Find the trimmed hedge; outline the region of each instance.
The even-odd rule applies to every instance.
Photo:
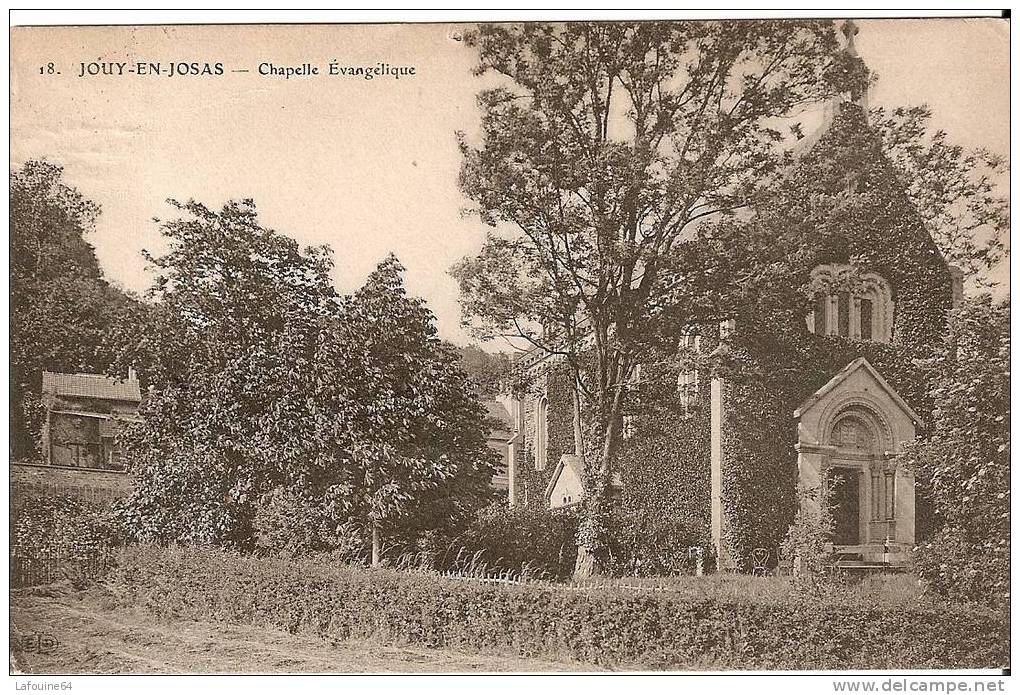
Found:
[[[111,580],[123,585],[125,599],[166,619],[213,620],[310,632],[328,639],[377,639],[390,642],[543,658],[570,659],[607,667],[653,669],[786,669],[997,668],[1009,665],[1009,624],[1004,614],[972,606],[944,604],[870,607],[851,601],[829,601],[795,595],[739,602],[677,593],[610,589],[571,590],[553,585],[502,585],[381,569],[373,570],[319,564],[310,560],[261,559],[212,549],[133,547],[124,550]]]

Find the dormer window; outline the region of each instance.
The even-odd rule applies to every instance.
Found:
[[[892,335],[893,302],[889,285],[882,277],[874,273],[855,275],[848,264],[828,264],[816,268],[811,272],[813,293],[812,310],[807,317],[807,328],[814,333],[821,335],[834,335],[856,340],[871,340],[879,342],[890,342]]]

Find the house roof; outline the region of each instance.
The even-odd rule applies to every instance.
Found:
[[[881,375],[864,357],[859,357],[847,365],[825,384],[800,405],[794,412],[794,417],[799,418],[819,401],[835,389],[850,376],[858,370],[865,370],[873,379],[889,396],[900,409],[914,422],[923,427],[923,422],[920,418]]]
[[[43,392],[59,396],[85,398],[137,402],[141,402],[141,394],[139,382],[135,379],[122,379],[96,374],[72,374],[56,373],[43,371],[42,388]]]
[[[545,492],[545,499],[547,503],[550,500],[554,489],[564,469],[568,467],[571,469],[579,480],[583,480],[583,468],[582,461],[578,456],[571,454],[562,454],[550,479]]]

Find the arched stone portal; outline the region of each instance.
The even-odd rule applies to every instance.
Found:
[[[912,473],[897,463],[903,444],[913,440],[920,421],[914,412],[864,358],[859,358],[842,370],[795,411],[798,422],[798,460],[799,482],[807,491],[816,491],[826,485],[834,510],[835,532],[833,542],[841,552],[857,554],[866,562],[904,563],[914,543],[914,482]]]

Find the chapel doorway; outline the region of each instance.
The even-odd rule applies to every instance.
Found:
[[[859,486],[859,477],[856,470],[848,468],[832,468],[829,474],[829,489],[834,525],[833,544],[839,546],[860,545]]]

